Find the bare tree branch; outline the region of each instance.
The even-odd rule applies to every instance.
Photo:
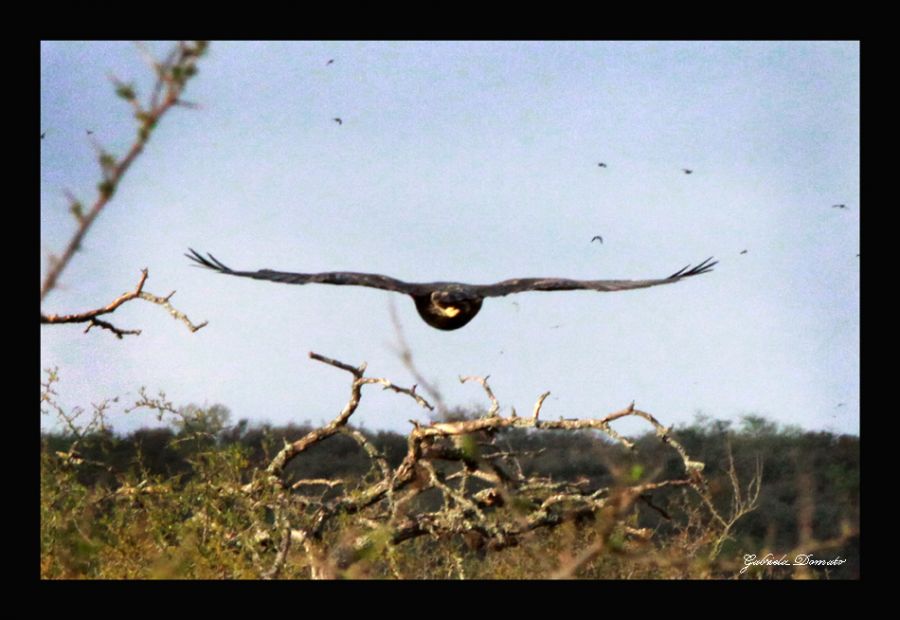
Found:
[[[571,576],[581,567],[608,550],[619,551],[612,537],[617,532],[637,541],[648,541],[653,531],[626,522],[638,499],[665,515],[650,499],[651,492],[674,487],[688,487],[705,494],[701,463],[692,460],[670,432],[649,413],[636,409],[633,404],[600,418],[540,420],[539,411],[549,392],[540,395],[530,418],[500,415],[501,406],[485,377],[462,376],[459,381],[480,383],[491,405],[486,417],[414,425],[407,438],[408,452],[398,466],[393,469],[362,433],[348,426],[361,401],[363,385],[377,385],[411,397],[426,409],[430,404],[415,393],[415,389],[399,388],[387,379],[365,377],[366,364],[355,366],[312,352],[308,357],[352,374],[350,398],[339,414],[329,423],[284,446],[267,467],[267,477],[277,491],[291,493],[304,486],[344,487],[333,499],[291,495],[307,509],[314,509],[314,517],[305,525],[290,523],[295,538],[319,555],[308,560],[318,567],[313,574],[334,576],[352,564],[377,541],[388,541],[388,548],[421,536],[466,535],[476,544],[495,550],[515,545],[528,533],[543,528],[555,528],[571,519],[596,518],[600,527],[594,544],[561,565],[556,576]],[[612,429],[610,424],[626,417],[639,417],[651,423],[662,442],[679,454],[684,467],[685,478],[628,483],[623,480],[612,487],[592,488],[588,480],[555,482],[525,475],[520,467],[504,468],[504,460],[517,455],[510,450],[480,454],[479,445],[491,449],[497,432],[513,428],[547,431],[597,430],[632,451],[635,444]],[[318,479],[296,481],[288,487],[280,480],[286,464],[313,445],[339,433],[352,436],[377,467],[377,479],[353,488],[338,480]],[[343,559],[322,560],[320,543],[326,524],[342,514],[358,514],[358,521],[371,531],[347,543],[351,546],[338,554]],[[443,499],[443,508],[432,512],[408,511],[412,499],[429,490],[437,490]],[[502,518],[494,511],[508,504],[519,507],[512,515]],[[466,485],[470,477],[480,480],[481,488]],[[243,491],[253,493],[262,488],[250,483]]]
[[[49,315],[41,314],[41,324],[89,323],[85,332],[96,326],[113,331],[120,340],[125,334],[141,334],[140,330],[122,330],[97,317],[112,313],[126,302],[136,299],[142,299],[165,307],[173,317],[184,322],[193,333],[205,326],[207,321],[195,326],[186,315],[175,308],[168,302],[174,293],[174,291],[164,298],[159,297],[143,291],[143,287],[148,277],[148,270],[145,268],[141,270],[142,275],[134,291],[123,294],[104,307],[79,313],[64,315],[51,314]]]

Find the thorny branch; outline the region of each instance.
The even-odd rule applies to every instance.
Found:
[[[110,330],[120,339],[127,334],[139,335],[141,330],[122,330],[97,317],[112,313],[126,302],[136,299],[142,299],[163,306],[176,318],[185,323],[190,331],[195,332],[207,325],[206,321],[198,325],[194,325],[185,314],[174,308],[169,302],[175,291],[163,298],[143,291],[143,287],[148,277],[148,270],[145,268],[141,270],[142,275],[135,290],[123,294],[104,307],[79,313],[64,315],[53,314],[47,315],[41,313],[41,324],[88,323],[85,333],[95,326]]]
[[[153,91],[147,106],[141,103],[133,86],[111,77],[118,96],[124,99],[133,107],[138,126],[137,136],[126,154],[119,159],[95,143],[103,180],[98,184],[98,195],[86,213],[81,202],[68,192],[70,211],[77,221],[77,228],[61,255],[49,257],[49,267],[41,287],[40,296],[41,303],[50,291],[56,287],[59,277],[81,246],[84,238],[97,218],[111,200],[124,176],[134,161],[141,153],[160,119],[174,106],[195,106],[182,100],[181,96],[188,80],[197,73],[196,62],[207,50],[207,41],[179,42],[162,62],[156,61],[143,46],[138,45],[157,77]],[[126,294],[104,307],[81,313],[64,315],[41,313],[41,324],[88,322],[85,332],[96,326],[112,331],[120,340],[126,334],[139,335],[141,330],[122,330],[97,317],[113,312],[123,303],[138,297],[165,307],[174,317],[185,322],[191,331],[196,331],[206,324],[193,325],[184,314],[172,307],[169,300],[174,292],[163,298],[141,291],[147,276],[146,268],[135,292]]]
[[[625,522],[639,500],[653,507],[652,493],[668,487],[689,487],[701,496],[718,522],[721,518],[712,506],[702,474],[704,464],[691,460],[683,447],[653,415],[635,408],[633,404],[600,418],[541,420],[540,411],[549,391],[539,396],[531,417],[501,416],[499,403],[485,377],[460,377],[461,382],[478,382],[492,405],[484,418],[414,424],[407,438],[407,453],[395,469],[362,434],[347,425],[359,406],[364,385],[379,385],[410,397],[428,411],[432,405],[413,390],[400,387],[386,379],[365,377],[366,364],[355,366],[312,352],[309,358],[352,374],[349,400],[332,421],[285,445],[267,467],[266,476],[242,487],[250,496],[268,490],[284,494],[302,510],[285,517],[291,538],[304,545],[312,576],[333,576],[353,565],[363,553],[376,547],[391,557],[391,548],[419,536],[441,537],[463,535],[477,545],[495,550],[517,545],[529,533],[544,528],[554,528],[573,519],[593,518],[599,522],[597,541],[559,569],[557,576],[572,576],[576,570],[609,549],[613,535],[644,541],[652,537],[652,531]],[[513,450],[501,450],[495,442],[496,435],[507,429],[532,429],[540,431],[598,431],[633,452],[635,444],[612,429],[610,423],[628,417],[640,417],[651,424],[662,442],[678,454],[685,472],[683,478],[628,483],[618,479],[612,486],[592,488],[589,481],[557,482],[525,475]],[[306,479],[287,484],[284,480],[287,465],[312,446],[340,433],[352,437],[373,462],[373,478],[354,486],[350,480]],[[341,515],[358,514],[357,522],[367,527],[369,532],[345,542],[329,555],[324,540],[330,524]],[[443,497],[440,509],[426,511],[410,509],[412,500],[431,490]],[[274,566],[265,575],[277,574]],[[282,553],[276,565],[284,564]]]

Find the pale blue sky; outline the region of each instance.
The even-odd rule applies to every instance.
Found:
[[[213,42],[186,94],[201,110],[176,109],[165,117],[42,309],[51,313],[91,309],[134,287],[142,266],[151,271],[146,289],[161,296],[177,288],[173,304],[206,327],[193,335],[160,308],[139,301],[124,305],[112,318],[119,327],[143,329],[142,336],[118,340],[107,332],[74,326],[41,328],[41,367],[60,366],[60,398],[70,406],[160,388],[178,405],[223,403],[239,418],[280,423],[330,420],[348,399],[349,375],[307,359],[310,350],[354,364],[369,362],[369,374],[407,385],[414,382],[396,355],[389,305],[392,298],[421,371],[441,388],[450,406],[486,402],[477,384],[459,385],[458,375],[488,375],[501,405],[527,412],[547,389],[546,417],[601,416],[634,402],[667,424],[691,421],[697,411],[726,420],[751,412],[809,429],[859,433],[859,43],[846,42]],[[60,251],[74,230],[64,188],[92,203],[99,173],[85,129],[110,150],[122,155],[135,132],[128,105],[114,95],[107,74],[134,81],[146,95],[150,72],[130,42],[44,42],[41,49],[41,275],[49,252]],[[453,280],[483,284],[513,277],[651,279],[714,255],[721,262],[712,273],[669,286],[619,293],[576,292],[530,293],[487,300],[480,314],[462,330],[442,333],[422,323],[410,299],[371,289],[317,285],[291,286],[224,276],[193,268],[183,254],[188,246],[212,253],[234,269],[373,271],[412,281]],[[367,427],[406,431],[409,418],[428,419],[409,399],[370,389],[354,419]],[[122,430],[148,423],[150,415],[115,416]]]

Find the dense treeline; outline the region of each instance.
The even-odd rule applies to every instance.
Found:
[[[742,486],[752,479],[761,463],[762,481],[758,507],[742,518],[720,555],[738,562],[746,555],[812,553],[814,542],[838,539],[845,532],[859,529],[859,438],[780,427],[760,417],[747,416],[737,425],[704,418],[673,432],[695,460],[706,463],[705,476],[712,497],[724,507],[731,501],[733,484],[728,472],[730,462]],[[174,491],[188,487],[196,477],[209,477],[212,456],[238,455],[228,463],[239,482],[247,482],[254,471],[263,470],[284,443],[306,434],[312,427],[252,425],[244,421],[227,427],[228,411],[219,405],[207,410],[196,409],[173,428],[142,429],[122,436],[107,431],[86,435],[73,447],[73,437],[64,433],[44,433],[42,439],[45,489],[64,484],[48,478],[61,476],[82,488],[115,492],[126,480],[163,480]],[[635,439],[637,449],[631,452],[589,431],[565,433],[542,433],[512,428],[493,438],[496,445],[516,454],[523,472],[557,481],[566,480],[597,487],[623,479],[644,480],[679,476],[680,461],[652,432]],[[338,435],[313,447],[285,470],[287,480],[315,479],[346,480],[348,487],[371,473],[372,463],[349,436]],[[683,534],[692,517],[683,490],[672,489],[652,495],[638,506],[638,526],[652,528],[660,541]],[[839,547],[814,554],[818,557],[842,557],[848,561],[829,570],[816,569],[816,577],[855,578],[859,576],[857,537],[851,537]],[[407,437],[394,433],[361,431],[394,468],[400,463],[407,449]],[[790,577],[792,572],[773,568],[765,575],[775,578]],[[459,411],[456,417],[471,417]]]

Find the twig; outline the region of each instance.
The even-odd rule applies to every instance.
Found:
[[[367,365],[364,361],[359,367],[354,367],[344,363],[310,351],[308,355],[311,359],[325,363],[341,369],[351,373],[358,379],[362,377]]]
[[[416,393],[417,384],[408,389],[400,387],[395,385],[389,380],[381,378],[364,378],[360,380],[365,384],[382,384],[385,390],[389,389],[393,391],[411,396],[419,405],[429,410],[434,410],[434,407],[426,400]]]
[[[437,386],[428,381],[421,373],[414,362],[411,349],[405,339],[404,333],[392,297],[388,308],[398,341],[396,352],[404,365],[410,372],[417,385],[421,385],[426,393],[435,401],[438,413],[441,418],[446,418],[448,410],[442,395]]]
[[[134,291],[128,292],[123,294],[104,307],[76,314],[62,315],[53,314],[49,315],[41,314],[41,323],[60,323],[87,322],[98,316],[113,312],[124,303],[140,296],[144,285],[148,277],[148,270],[145,268],[141,270],[142,275]]]
[[[183,321],[193,333],[207,325],[206,321],[198,325],[193,325],[186,315],[173,307],[169,302],[174,292],[164,298],[143,291],[143,287],[148,277],[148,271],[145,267],[141,272],[141,277],[134,291],[123,294],[104,307],[80,313],[64,315],[53,314],[49,315],[41,314],[41,324],[89,323],[85,333],[95,326],[110,330],[120,339],[127,334],[139,335],[141,330],[124,330],[117,328],[108,322],[97,318],[103,315],[112,313],[126,302],[136,299],[142,299],[165,307],[173,317]]]
[[[361,389],[363,385],[372,384],[380,384],[397,392],[408,395],[425,408],[430,405],[412,390],[395,386],[389,381],[385,379],[371,379],[363,377],[367,366],[365,362],[357,367],[330,358],[314,352],[309,352],[309,358],[335,367],[353,374],[354,380],[351,385],[351,396],[347,403],[339,414],[326,426],[313,430],[301,438],[291,443],[287,443],[271,462],[267,469],[268,475],[277,477],[281,473],[288,462],[314,444],[340,432],[357,408],[361,397]]]
[[[209,321],[204,321],[198,325],[194,325],[185,314],[172,306],[169,300],[175,293],[173,290],[169,295],[163,298],[154,295],[147,292],[141,292],[139,296],[143,300],[163,306],[173,317],[185,323],[191,332],[195,332],[207,325]]]
[[[303,486],[327,486],[331,488],[345,484],[343,480],[333,480],[322,478],[318,478],[316,479],[303,479],[296,481],[292,484],[291,488],[295,490]]]
[[[487,414],[488,419],[499,415],[500,406],[498,401],[492,391],[487,382],[489,376],[485,377],[471,376],[459,376],[460,384],[472,381],[478,382],[482,386],[491,402],[491,406]]]
[[[125,330],[117,328],[110,323],[100,319],[92,318],[83,333],[87,333],[91,328],[96,326],[113,332],[117,338],[121,339],[126,335],[141,335],[141,329],[129,330]]]
[[[540,395],[534,407],[532,417],[533,421],[537,422],[538,420],[541,409],[545,400],[552,392],[548,391]]]

